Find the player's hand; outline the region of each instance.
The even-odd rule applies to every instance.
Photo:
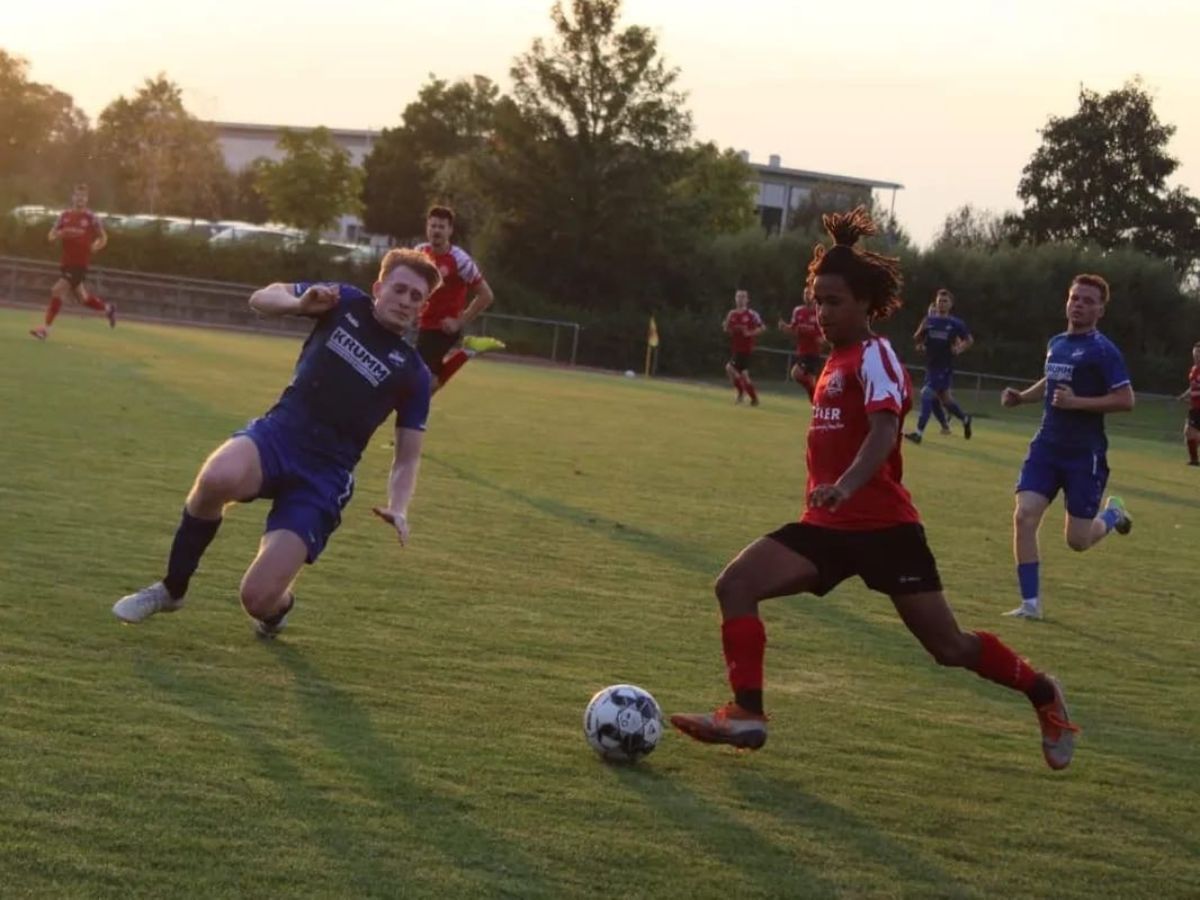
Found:
[[[837,484],[823,484],[818,486],[808,495],[808,505],[813,508],[824,508],[833,511],[849,498],[849,493]]]
[[[459,333],[462,328],[462,322],[460,318],[449,317],[441,321],[441,330],[448,335],[453,335]]]
[[[379,518],[393,527],[397,534],[400,545],[405,546],[409,540],[410,530],[405,513],[395,512],[385,507],[373,507],[372,512]]]
[[[1005,407],[1014,407],[1019,405],[1022,401],[1021,392],[1011,387],[1005,387],[1001,394],[1001,405]]]
[[[333,285],[313,284],[299,297],[299,312],[303,315],[320,315],[330,310],[337,304],[339,296],[339,288]]]
[[[1068,410],[1077,408],[1076,397],[1069,385],[1064,384],[1060,384],[1056,386],[1051,402],[1052,406],[1059,409]]]

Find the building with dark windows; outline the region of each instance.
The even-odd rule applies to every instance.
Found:
[[[894,212],[896,192],[904,187],[899,183],[799,169],[783,168],[780,156],[772,154],[766,164],[751,162],[747,151],[741,151],[741,158],[755,171],[756,207],[762,225],[768,232],[775,233],[787,228],[795,215],[806,207],[815,205],[819,210],[848,209],[861,203],[869,206],[874,191],[885,192],[880,199],[884,208]]]

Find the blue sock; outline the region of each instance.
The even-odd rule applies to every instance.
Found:
[[[1023,601],[1033,601],[1039,597],[1039,561],[1030,563],[1020,563],[1017,567],[1017,572],[1021,596]]]
[[[952,401],[952,402],[945,404],[946,410],[961,421],[966,421],[966,415],[956,401]]]
[[[1120,512],[1115,508],[1108,508],[1101,512],[1099,518],[1104,522],[1107,534],[1113,530],[1120,518]]]
[[[179,599],[186,594],[190,578],[196,570],[202,556],[214,537],[221,523],[222,519],[210,520],[193,517],[185,508],[170,550],[167,573],[162,580],[173,599]]]
[[[923,433],[930,417],[934,400],[932,393],[926,390],[922,390],[921,397],[921,407],[917,425],[917,432]]]
[[[938,422],[943,430],[949,429],[949,424],[942,404],[935,398],[931,407],[933,416]]]

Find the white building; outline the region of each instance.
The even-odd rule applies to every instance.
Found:
[[[767,164],[750,162],[749,152],[741,151],[740,156],[755,171],[756,205],[762,226],[773,233],[786,228],[793,213],[813,200],[814,192],[820,192],[825,207],[848,208],[861,203],[869,203],[873,190],[891,191],[890,208],[894,212],[895,194],[904,186],[894,182],[782,167],[780,155],[771,155]]]

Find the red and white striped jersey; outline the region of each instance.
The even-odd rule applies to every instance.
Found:
[[[790,322],[790,327],[796,339],[796,355],[819,355],[821,351],[820,345],[822,333],[818,324],[816,311],[815,307],[802,304],[794,308]]]
[[[902,481],[901,443],[904,417],[911,407],[911,380],[887,339],[873,335],[861,343],[832,350],[816,386],[807,443],[807,497],[818,485],[835,483],[849,467],[869,434],[869,414],[884,411],[895,414],[899,420],[895,445],[885,463],[866,484],[834,511],[807,507],[800,521],[836,530],[877,530],[907,523],[919,523],[920,517]]]
[[[484,281],[481,270],[469,254],[458,245],[451,245],[447,253],[436,253],[430,243],[424,242],[414,248],[431,259],[438,268],[443,280],[442,284],[431,296],[421,317],[419,327],[424,330],[439,330],[444,319],[460,317],[466,306],[468,289]]]

